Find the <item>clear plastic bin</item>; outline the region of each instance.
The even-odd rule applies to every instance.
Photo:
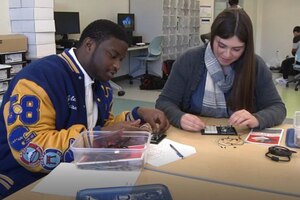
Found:
[[[73,152],[74,156],[74,161],[79,168],[86,169],[109,170],[125,170],[129,171],[136,170],[140,170],[145,165],[146,157],[149,146],[151,134],[145,131],[119,131],[115,132],[101,131],[96,131],[92,132],[86,131],[81,133],[79,137],[72,143],[71,148]]]
[[[295,146],[296,144],[299,148],[300,146],[300,111],[296,111],[294,115],[294,119],[293,123],[295,132],[294,133],[294,140]]]

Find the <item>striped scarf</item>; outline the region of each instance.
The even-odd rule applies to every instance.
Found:
[[[227,107],[224,93],[228,92],[232,87],[234,79],[234,72],[230,66],[228,70],[226,77],[224,74],[222,68],[217,60],[214,55],[211,48],[210,44],[208,44],[206,49],[204,58],[207,70],[206,81],[202,107],[201,111],[201,115],[205,116],[218,117],[228,117]]]

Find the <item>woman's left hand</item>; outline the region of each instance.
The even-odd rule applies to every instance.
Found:
[[[259,122],[256,117],[251,114],[251,113],[244,109],[235,112],[230,116],[229,121],[229,125],[236,126],[247,126],[249,128],[255,128],[259,126]]]
[[[139,116],[143,118],[145,122],[149,123],[154,133],[159,133],[159,132],[163,133],[164,132],[168,129],[170,125],[168,120],[163,112],[157,109],[144,108],[140,107],[137,112],[138,112]],[[158,123],[158,127],[157,125]]]

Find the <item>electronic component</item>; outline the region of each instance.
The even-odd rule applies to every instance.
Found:
[[[167,136],[165,134],[161,133],[156,133],[158,134],[152,133],[150,143],[153,144],[159,144],[161,140],[162,140]]]
[[[201,133],[204,135],[237,135],[237,133],[234,127],[232,126],[206,126],[205,129],[201,130]]]

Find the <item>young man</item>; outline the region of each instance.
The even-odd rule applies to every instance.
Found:
[[[290,57],[282,61],[280,71],[283,75],[284,76],[277,79],[276,78],[276,82],[281,85],[283,85],[285,86],[288,80],[288,76],[291,75],[296,75],[300,72],[293,69],[293,65],[295,62],[295,57]],[[293,56],[295,56],[297,50],[300,46],[300,26],[295,26],[293,30],[293,36],[294,34],[293,41],[293,46],[291,52]]]
[[[124,112],[115,117],[111,114],[112,100],[112,90],[109,81],[120,68],[121,62],[126,55],[128,49],[126,34],[120,26],[108,20],[97,20],[88,25],[82,33],[79,43],[78,48],[67,49],[62,54],[49,56],[32,63],[19,72],[11,82],[3,100],[1,108],[0,125],[0,199],[14,192],[44,176],[53,169],[61,162],[71,162],[74,158],[69,146],[81,132],[88,129],[108,131],[119,130],[141,130],[140,126],[145,122],[150,124],[154,132],[165,132],[169,126],[168,121],[163,113],[159,110],[136,107],[130,112]]]

